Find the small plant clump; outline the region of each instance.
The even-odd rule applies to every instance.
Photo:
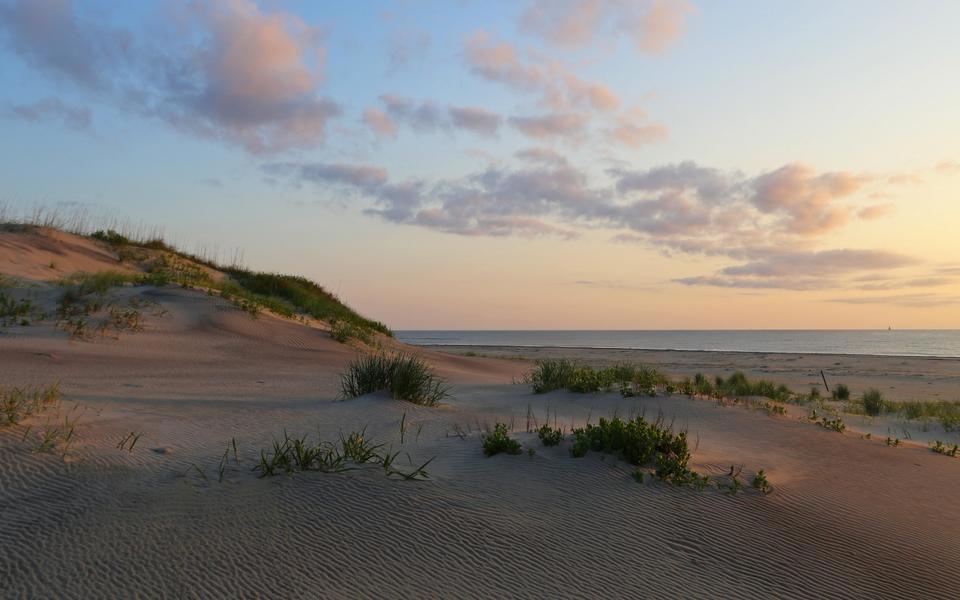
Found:
[[[665,425],[660,418],[653,422],[648,422],[641,415],[627,421],[615,415],[610,421],[602,417],[597,425],[588,424],[583,428],[574,429],[574,440],[570,453],[575,457],[582,457],[592,450],[614,455],[636,467],[651,466],[655,467],[654,476],[661,480],[680,485],[693,485],[701,488],[707,484],[707,477],[697,474],[687,466],[691,456],[685,432],[674,433],[670,427]]]
[[[865,391],[861,399],[864,411],[867,415],[876,416],[880,414],[884,407],[884,400],[880,391],[876,389],[870,389]]]
[[[936,453],[952,457],[956,457],[960,451],[960,446],[953,444],[951,448],[944,444],[939,440],[937,440],[934,445],[931,446],[931,450]]]
[[[831,419],[825,416],[817,423],[823,427],[835,431],[839,433],[843,433],[846,427],[843,421],[839,417]]]
[[[537,362],[530,378],[534,393],[539,394],[561,389],[579,393],[600,393],[609,391],[617,386],[625,397],[636,396],[644,394],[656,394],[657,388],[666,386],[668,382],[666,377],[654,368],[641,365],[619,364],[610,367],[598,369],[583,365],[567,359],[550,359]]]
[[[0,387],[0,426],[7,425],[14,425],[28,417],[41,412],[50,406],[59,402],[60,396],[59,382],[50,386],[35,388],[22,388],[18,387],[8,388]]]
[[[403,353],[389,355],[379,354],[362,356],[350,364],[346,373],[341,376],[341,398],[353,398],[378,391],[387,390],[393,398],[427,406],[434,406],[450,395],[450,386],[441,378],[435,375],[428,365],[420,358]]]
[[[761,468],[754,476],[751,482],[751,486],[765,494],[769,493],[772,489],[763,470]]]
[[[537,431],[538,436],[542,444],[549,447],[556,446],[560,444],[563,438],[563,433],[561,429],[552,428],[547,424],[543,424]]]
[[[521,444],[509,436],[507,425],[503,423],[496,423],[492,431],[482,435],[481,438],[484,454],[488,457],[503,453],[513,455],[520,454],[521,450]]]
[[[299,437],[291,437],[284,431],[282,440],[274,439],[271,450],[261,450],[259,460],[253,469],[261,477],[312,471],[330,473],[338,473],[354,469],[356,465],[377,464],[381,466],[388,477],[397,476],[405,480],[424,479],[428,477],[427,467],[433,458],[428,460],[412,471],[406,472],[393,468],[398,454],[383,450],[383,444],[377,444],[365,437],[365,430],[351,432],[346,435],[341,433],[338,444],[325,441],[311,442],[307,436]],[[224,462],[222,458],[221,463],[221,481]],[[234,447],[235,460],[239,461]]]
[[[850,397],[850,390],[846,385],[841,383],[836,385],[832,391],[832,399],[839,401],[848,401]]]

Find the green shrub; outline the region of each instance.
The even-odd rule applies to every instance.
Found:
[[[537,432],[539,438],[544,446],[550,447],[559,445],[563,438],[563,434],[561,430],[552,428],[547,424],[545,424],[539,428]]]
[[[504,453],[514,455],[520,454],[521,450],[521,444],[517,441],[509,437],[506,424],[500,423],[496,423],[493,431],[482,435],[481,438],[484,454],[489,457],[500,453]]]
[[[654,475],[659,479],[679,485],[693,484],[701,488],[706,482],[706,477],[698,475],[687,466],[691,456],[685,432],[675,433],[659,419],[650,423],[640,416],[627,421],[616,416],[609,420],[601,418],[597,425],[588,424],[583,428],[575,429],[573,433],[574,440],[570,454],[575,457],[582,457],[592,450],[614,455],[634,466],[644,466],[651,465],[655,467]]]
[[[862,400],[864,411],[867,415],[876,416],[882,412],[884,405],[883,396],[879,390],[871,388],[863,393]]]
[[[846,385],[841,383],[836,385],[832,391],[832,399],[840,401],[848,401],[850,397],[850,390]]]
[[[403,400],[422,405],[433,406],[450,395],[450,387],[443,379],[436,376],[425,362],[416,356],[400,353],[392,355],[381,354],[362,356],[350,364],[346,373],[341,376],[341,397],[351,398],[386,389],[394,399]]]

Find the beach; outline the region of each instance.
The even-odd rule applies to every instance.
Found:
[[[353,361],[376,350],[359,342],[336,342],[327,324],[262,313],[255,317],[217,293],[169,285],[122,285],[106,293],[117,305],[142,307],[140,328],[76,337],[52,320],[5,327],[0,338],[0,375],[4,389],[59,385],[56,403],[0,431],[0,598],[173,597],[368,598],[381,597],[951,597],[960,581],[959,459],[931,452],[921,433],[894,446],[856,426],[858,416],[836,413],[851,426],[840,433],[807,418],[808,406],[785,404],[782,414],[747,404],[677,393],[623,397],[618,393],[533,392],[528,379],[538,360],[566,357],[597,366],[631,362],[654,366],[677,378],[700,372],[727,377],[737,369],[800,389],[821,385],[821,368],[830,384],[844,382],[857,394],[866,386],[880,387],[889,398],[949,398],[956,387],[957,361],[910,358],[525,348],[419,348],[378,336],[379,352],[412,352],[452,387],[437,406],[420,406],[380,392],[342,399],[341,376]],[[610,453],[592,450],[580,458],[572,456],[572,429],[614,417],[648,419],[689,436],[691,470],[710,482],[702,488],[665,482]],[[267,476],[257,467],[278,440],[293,438],[340,443],[354,432],[395,458],[393,464],[348,462],[342,472],[295,472]],[[483,439],[500,422],[522,447],[520,454],[484,456]],[[13,240],[6,238],[5,269],[19,277],[39,273],[49,256],[18,253],[12,267]],[[15,288],[44,306],[61,294],[50,278],[35,276]],[[110,261],[109,248],[69,237],[86,261]],[[563,432],[559,446],[543,446],[534,430],[547,423]],[[45,433],[71,423],[71,439],[45,445]],[[761,492],[750,484],[762,470],[771,488]],[[66,265],[77,249],[60,245],[58,261]]]

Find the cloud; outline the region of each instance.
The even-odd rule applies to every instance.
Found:
[[[90,128],[92,120],[89,108],[69,105],[56,98],[48,98],[31,104],[11,105],[7,111],[9,115],[26,121],[35,122],[51,119],[59,120],[69,127],[79,130],[86,130]]]
[[[391,220],[472,235],[484,231],[483,222],[500,236],[507,228],[502,219],[507,216],[516,228],[527,218],[550,224],[567,234],[576,227],[611,229],[615,241],[648,243],[666,253],[696,254],[728,257],[741,262],[716,275],[725,278],[766,278],[795,276],[834,277],[859,270],[882,270],[911,265],[911,259],[902,255],[871,250],[844,249],[823,251],[812,247],[825,228],[813,232],[793,226],[798,217],[819,223],[823,220],[817,210],[829,216],[836,208],[834,203],[842,199],[851,220],[857,218],[856,201],[871,191],[870,186],[885,183],[882,179],[836,173],[819,173],[805,167],[797,169],[789,165],[748,178],[740,171],[724,171],[687,161],[638,171],[621,167],[608,170],[608,183],[598,185],[557,151],[532,147],[515,153],[522,163],[509,169],[496,163],[479,172],[455,178],[388,183],[386,176],[374,186],[356,184],[365,197],[375,206],[370,212]],[[559,131],[569,133],[564,122],[542,121],[520,122],[514,117],[510,124],[528,128],[527,133],[547,137]],[[549,230],[545,227],[523,226],[527,230]],[[414,113],[417,103],[404,103]]]
[[[877,250],[836,249],[811,252],[798,252],[792,251],[780,252],[772,251],[769,256],[740,265],[728,267],[722,270],[723,275],[734,276],[779,277],[802,275],[830,276],[868,270],[888,270],[917,264],[916,259],[902,254]]]
[[[383,94],[379,99],[386,107],[387,114],[396,121],[403,121],[414,130],[422,132],[431,132],[446,126],[444,111],[431,101],[416,102],[410,99],[391,94]]]
[[[501,116],[479,108],[471,107],[460,107],[452,106],[447,109],[453,126],[457,128],[470,130],[478,134],[490,137],[496,136],[503,120]]]
[[[893,204],[888,203],[884,204],[874,205],[862,208],[857,211],[857,216],[863,220],[873,220],[881,218],[888,215],[893,212],[895,208]]]
[[[778,169],[755,178],[752,183],[754,194],[750,201],[762,212],[782,216],[782,228],[801,235],[817,235],[836,228],[848,222],[852,217],[850,208],[838,205],[836,201],[850,196],[861,189],[867,178],[847,172],[816,173],[812,168],[799,164],[788,164]]]
[[[945,160],[937,164],[934,168],[937,172],[944,174],[951,175],[960,173],[960,162],[955,161],[951,160]]]
[[[3,26],[14,52],[39,70],[65,80],[121,108],[160,119],[194,136],[223,140],[257,154],[318,146],[324,139],[328,122],[341,113],[338,105],[319,93],[324,62],[323,31],[288,13],[264,13],[249,0],[229,0],[185,5],[169,23],[176,31],[165,36],[160,26],[138,35],[81,17],[69,0],[42,2],[22,0],[0,7]]]
[[[563,155],[551,149],[545,148],[531,148],[522,150],[516,152],[514,156],[521,160],[546,166],[555,166],[559,167],[568,166],[568,161]]]
[[[877,304],[894,305],[915,308],[930,308],[942,306],[950,306],[960,304],[960,296],[947,296],[930,293],[922,293],[920,294],[909,294],[886,296],[856,296],[832,298],[828,302],[858,305]]]
[[[419,101],[393,94],[383,94],[378,98],[385,108],[385,112],[371,107],[364,110],[363,121],[380,137],[395,137],[399,124],[404,124],[414,131],[422,133],[428,133],[441,131],[465,130],[484,137],[496,137],[503,122],[503,116],[478,107],[442,106],[432,101]]]
[[[606,136],[609,141],[632,148],[637,148],[644,145],[664,140],[667,136],[667,128],[661,124],[653,123],[638,123],[628,117],[621,116],[617,118],[615,127],[606,131]]]
[[[578,138],[585,133],[589,118],[586,114],[572,113],[559,113],[536,117],[510,117],[509,124],[526,136],[537,139],[566,137],[571,138]]]
[[[499,40],[484,30],[478,30],[464,41],[463,57],[471,72],[487,80],[497,82],[522,92],[539,94],[541,103],[554,110],[589,109],[602,112],[612,111],[620,107],[620,101],[615,92],[605,85],[582,80],[559,61],[538,56],[536,60],[523,60],[514,44]]]
[[[646,54],[658,54],[664,51],[684,34],[687,17],[695,13],[695,7],[683,0],[534,0],[521,16],[520,25],[521,30],[539,37],[550,44],[570,49],[583,47],[592,43],[600,36],[625,35],[639,52]]]
[[[373,107],[368,107],[364,109],[362,116],[363,122],[379,137],[388,137],[395,138],[397,134],[397,126],[384,112],[377,108]]]
[[[761,289],[770,290],[779,289],[795,291],[803,291],[818,290],[837,287],[836,282],[828,279],[810,278],[743,279],[714,276],[694,276],[676,279],[672,281],[687,286],[704,286],[743,289]]]
[[[387,182],[387,172],[383,168],[365,165],[356,165],[320,163],[287,163],[270,163],[263,166],[262,170],[271,176],[292,175],[295,181],[310,182],[316,184],[338,184],[351,186],[362,189],[376,189]]]
[[[924,278],[917,278],[905,280],[886,281],[859,286],[859,289],[870,291],[898,289],[920,287],[941,287],[955,283],[954,279],[943,277],[926,277]]]
[[[70,0],[20,0],[0,4],[0,25],[6,35],[9,47],[27,63],[38,69],[89,88],[101,88],[112,83],[107,77],[127,60],[133,44],[133,34],[85,18],[78,14]]]

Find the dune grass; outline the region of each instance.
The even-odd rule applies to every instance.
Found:
[[[14,387],[8,388],[0,387],[0,426],[17,424],[26,418],[39,413],[49,407],[58,403],[60,399],[60,393],[59,382],[45,387]]]
[[[693,396],[704,396],[716,398],[736,398],[764,397],[777,402],[786,402],[798,396],[784,385],[761,379],[750,380],[743,372],[736,371],[728,379],[718,376],[712,381],[702,373],[679,381],[672,380],[659,370],[650,366],[620,363],[607,368],[595,368],[562,358],[538,361],[529,377],[534,393],[539,394],[561,389],[581,393],[604,393],[617,387],[623,397],[631,397],[645,395],[654,396],[661,392],[670,393],[679,392]],[[780,410],[767,410],[772,413]]]
[[[393,337],[392,331],[383,323],[366,318],[349,307],[339,298],[311,280],[300,276],[250,271],[236,264],[228,266],[218,264],[215,260],[184,252],[167,243],[161,238],[134,240],[114,230],[98,230],[90,236],[119,249],[139,248],[163,252],[159,261],[151,269],[167,276],[173,281],[186,285],[196,285],[216,289],[244,310],[254,315],[264,308],[288,318],[303,314],[338,326],[334,336],[338,341],[358,339],[367,343],[374,332]],[[221,271],[230,277],[228,281],[216,282],[198,265]]]
[[[441,378],[435,375],[427,363],[418,357],[404,353],[399,353],[390,355],[380,353],[360,357],[350,364],[346,373],[341,375],[341,398],[352,398],[379,391],[388,391],[393,398],[427,406],[434,406],[450,395],[450,386]]]
[[[530,377],[534,392],[539,394],[561,389],[582,393],[600,393],[609,391],[615,386],[619,386],[623,395],[636,395],[637,393],[648,392],[668,383],[668,379],[656,369],[642,365],[618,364],[611,367],[597,369],[566,359],[538,360]]]
[[[432,462],[433,457],[410,471],[402,471],[395,468],[398,452],[385,451],[383,443],[376,443],[366,437],[365,430],[351,432],[345,435],[341,432],[337,443],[319,440],[315,443],[310,441],[309,436],[291,437],[284,430],[282,439],[274,439],[271,450],[261,450],[258,463],[253,467],[253,471],[258,472],[260,478],[284,474],[291,475],[298,472],[310,472],[339,473],[351,470],[367,464],[380,465],[388,477],[397,476],[405,480],[425,479],[429,477],[426,467]],[[223,475],[221,466],[221,481]],[[221,458],[221,465],[225,462]]]

